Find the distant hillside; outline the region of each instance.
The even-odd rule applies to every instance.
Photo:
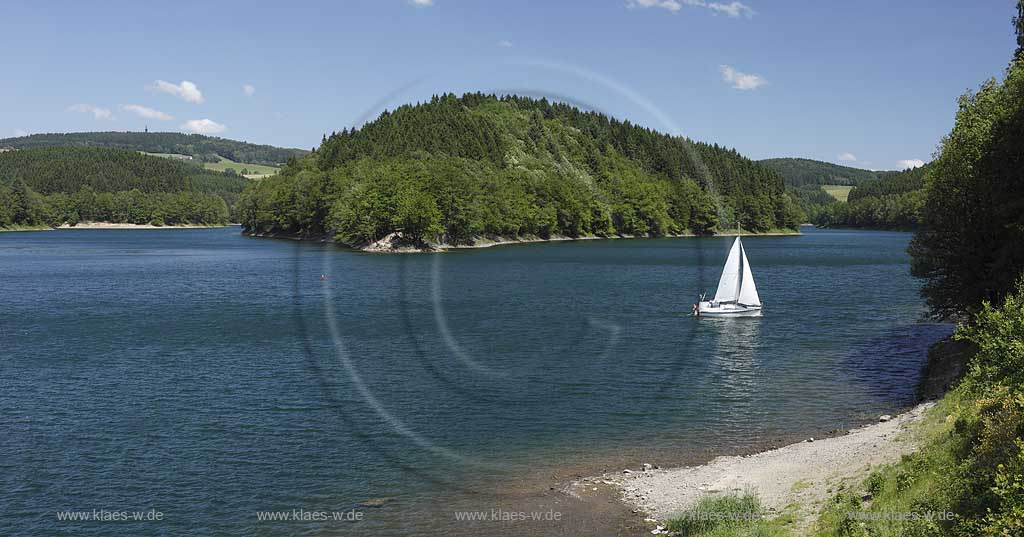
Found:
[[[396,232],[417,242],[472,243],[481,236],[532,237],[603,235],[660,235],[689,232],[708,233],[720,228],[732,229],[738,219],[746,229],[757,231],[796,227],[805,217],[785,192],[781,175],[727,148],[680,138],[565,104],[514,96],[474,94],[436,96],[431,101],[390,110],[358,129],[334,133],[312,154],[282,169],[282,173],[254,184],[245,193],[240,207],[246,232],[328,236],[352,245],[369,244]]]
[[[886,173],[838,165],[826,162],[801,158],[774,158],[757,161],[758,163],[773,169],[782,175],[787,186],[798,187],[809,185],[846,185],[855,186],[867,181],[875,180],[880,178],[880,173]]]
[[[881,178],[863,183],[850,191],[847,203],[831,204],[816,213],[814,220],[816,224],[825,227],[855,227],[881,229],[912,229],[917,227],[924,199],[924,190],[932,165],[928,165],[899,172],[880,172]]]
[[[0,148],[28,149],[43,147],[100,147],[126,149],[151,153],[188,155],[203,162],[218,163],[222,157],[238,163],[260,164],[274,166],[288,162],[292,158],[300,158],[309,152],[304,150],[252,144],[228,139],[195,134],[187,134],[171,132],[84,132],[74,133],[35,134],[16,138],[0,139]]]
[[[250,181],[235,174],[206,170],[192,163],[146,155],[133,150],[83,147],[44,147],[0,153],[0,227],[53,225],[89,220],[111,222],[173,224],[220,224],[229,221],[230,208]]]

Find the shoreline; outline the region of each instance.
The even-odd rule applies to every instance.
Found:
[[[253,233],[242,231],[243,236],[258,238],[267,238],[317,242],[341,246],[357,252],[383,254],[438,253],[453,251],[482,249],[491,247],[538,243],[571,242],[593,240],[658,239],[669,238],[728,237],[734,234],[727,232],[719,232],[703,235],[689,233],[683,234],[671,234],[655,236],[641,235],[624,235],[602,236],[591,235],[574,237],[556,235],[546,238],[531,236],[512,238],[496,236],[483,236],[475,238],[473,244],[428,244],[422,245],[402,244],[398,235],[394,233],[372,243],[359,246],[352,246],[330,239],[325,235],[306,235],[270,232],[262,233]],[[743,236],[752,237],[787,236],[802,236],[802,232],[798,230],[772,230],[765,232],[744,232]]]
[[[187,224],[158,226],[150,224],[141,224],[98,222],[83,222],[73,226],[63,224],[56,228],[49,228],[52,230],[149,230],[172,229],[207,229],[229,227],[233,224],[217,225],[195,224]]]
[[[680,515],[706,496],[756,492],[768,519],[784,514],[793,517],[797,530],[811,526],[826,504],[841,487],[857,488],[877,465],[898,462],[903,455],[916,451],[919,445],[917,436],[910,429],[924,418],[937,401],[929,400],[893,416],[889,419],[830,433],[825,437],[804,438],[782,446],[749,451],[738,448],[726,449],[716,456],[694,464],[663,467],[632,464],[600,473],[568,475],[554,481],[553,488],[574,505],[574,514],[587,524],[616,521],[616,535],[638,537],[651,534],[651,530]]]
[[[792,508],[804,519],[816,514],[840,483],[858,483],[877,465],[897,462],[903,455],[916,451],[917,441],[906,432],[910,426],[923,418],[927,410],[935,406],[936,401],[928,401],[883,421],[851,429],[846,434],[820,439],[810,439],[748,455],[722,455],[703,464],[662,469],[653,468],[625,470],[621,473],[607,473],[575,480],[562,489],[568,495],[586,502],[612,493],[620,504],[648,522],[663,522],[691,508],[704,496],[755,491],[766,510],[773,515]]]

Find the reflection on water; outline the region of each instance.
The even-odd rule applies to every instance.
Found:
[[[756,373],[761,350],[760,345],[761,319],[756,317],[748,318],[701,318],[700,322],[705,323],[714,330],[711,336],[713,350],[708,356],[711,368],[717,372],[722,392],[735,405],[750,405],[756,389]]]

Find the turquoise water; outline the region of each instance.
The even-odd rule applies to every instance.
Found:
[[[923,310],[905,253],[908,233],[810,230],[801,236],[744,238],[765,309],[761,319],[695,319],[688,315],[699,290],[714,290],[731,238],[695,238],[532,244],[430,255],[369,255],[320,244],[245,238],[230,229],[0,233],[0,410],[0,535],[281,535],[480,534],[480,526],[454,522],[453,510],[544,504],[549,485],[566,476],[651,462],[664,465],[699,461],[717,453],[742,451],[855,425],[914,403],[915,384],[927,345],[951,332],[949,326],[920,322]],[[264,522],[256,511],[355,509],[364,515],[359,522]],[[161,511],[158,522],[60,522],[55,512],[96,510]],[[485,527],[490,534],[529,533],[508,523]],[[381,508],[356,508],[359,501],[388,497]]]

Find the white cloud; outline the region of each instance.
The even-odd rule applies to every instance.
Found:
[[[730,83],[733,88],[741,90],[752,90],[768,83],[764,78],[756,74],[749,74],[740,72],[727,65],[720,65],[720,70],[724,82]]]
[[[511,41],[505,40],[500,40],[496,43],[498,47],[505,48],[511,48],[513,47],[513,43]]]
[[[193,82],[187,81],[183,81],[179,84],[174,84],[161,80],[157,80],[151,85],[145,87],[149,90],[167,93],[178,97],[189,103],[199,104],[205,102],[201,92]]]
[[[173,117],[161,111],[135,104],[128,104],[126,105],[122,105],[122,110],[133,113],[144,119],[155,119],[165,121],[173,119]]]
[[[185,130],[200,134],[213,134],[222,132],[226,130],[226,126],[215,122],[209,119],[195,119],[193,120],[188,120],[179,127]]]
[[[15,129],[14,133],[16,137],[20,137],[27,136],[30,134],[26,131],[21,129]]]
[[[904,160],[899,160],[898,162],[900,169],[915,168],[923,166],[925,162],[919,159],[906,159]]]
[[[838,160],[843,161],[847,161],[851,162],[857,160],[857,157],[853,154],[849,152],[845,152],[838,155]]]
[[[627,0],[627,7],[632,8],[638,7],[643,8],[647,8],[654,7],[664,9],[674,13],[680,10],[682,6],[677,0]]]
[[[432,6],[433,4],[433,0],[410,0],[410,4],[411,4],[418,7],[425,7]]]
[[[680,11],[684,5],[692,7],[706,8],[718,14],[719,13],[725,14],[730,17],[751,16],[755,13],[752,8],[738,1],[733,1],[729,3],[709,2],[706,0],[627,0],[626,5],[630,8],[658,8],[666,10],[673,13]]]
[[[256,92],[256,88],[253,85],[249,84],[243,84],[242,89],[243,93],[248,97],[252,97]]]
[[[112,114],[110,109],[101,108],[90,104],[74,104],[67,109],[70,111],[84,113],[91,113],[96,120],[108,120],[112,119]]]
[[[751,17],[755,12],[748,6],[738,1],[734,1],[727,4],[724,4],[716,2],[705,3],[701,2],[692,4],[693,5],[699,5],[702,7],[706,7],[718,13],[723,13],[730,17],[738,17],[742,16]]]

